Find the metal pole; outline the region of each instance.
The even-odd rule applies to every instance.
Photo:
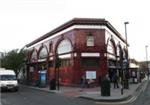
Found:
[[[125,32],[126,44],[126,48],[128,48],[127,45],[128,45],[127,42],[127,29],[126,25],[130,23],[128,22],[124,22],[125,28]]]
[[[121,50],[121,59],[120,57],[121,62],[120,60],[121,66],[120,64],[121,68],[121,95],[123,95],[124,91],[123,93],[124,89],[123,91],[124,86],[123,75],[123,52]]]
[[[123,90],[124,86],[123,79],[123,68],[121,66],[122,71],[121,69],[121,95],[123,95]]]
[[[146,61],[147,67],[147,71],[148,81],[149,79],[149,73],[148,60],[148,55],[147,50],[148,46],[145,46],[146,52]]]
[[[127,57],[126,60],[127,60],[126,64],[127,62],[126,67],[126,72],[127,74],[126,75],[130,74],[129,73],[129,57],[128,56],[129,54],[128,53],[128,48],[127,35],[127,26],[126,25],[130,23],[128,22],[124,22],[125,27],[125,31],[126,43],[126,48],[127,52],[126,52],[128,55],[125,57]],[[128,78],[125,77],[126,82],[125,80],[126,83],[127,81],[126,85],[128,86],[126,86],[128,90],[129,86],[129,83]]]

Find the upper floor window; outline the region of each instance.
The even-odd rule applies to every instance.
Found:
[[[47,57],[48,55],[48,53],[46,47],[44,47],[40,50],[39,55],[39,59],[42,59]]]
[[[66,40],[62,40],[58,46],[57,49],[57,53],[60,54],[66,53],[72,51],[72,46],[69,40],[65,39]]]
[[[115,54],[113,43],[110,41],[108,43],[107,50],[109,53],[114,54]]]
[[[83,58],[82,61],[82,66],[85,67],[99,67],[99,61],[98,63],[99,59],[97,58]]]
[[[87,34],[87,44],[86,42],[87,46],[94,46],[94,37],[90,32],[88,36]]]

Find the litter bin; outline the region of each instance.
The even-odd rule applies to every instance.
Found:
[[[53,78],[50,82],[50,90],[56,90],[56,80],[54,79]]]
[[[105,78],[102,78],[101,83],[101,96],[110,96],[110,81],[107,77],[103,77]]]

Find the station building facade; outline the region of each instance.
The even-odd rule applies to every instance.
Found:
[[[59,70],[59,80],[62,85],[70,85],[74,86],[79,85],[82,76],[89,72],[89,76],[93,74],[94,80],[98,85],[99,78],[104,76],[109,73],[110,79],[115,70],[120,73],[122,68],[124,59],[128,58],[128,52],[126,48],[126,42],[119,32],[105,19],[83,18],[75,18],[53,30],[37,39],[26,45],[28,53],[27,56],[27,76],[28,82],[35,85],[40,78],[40,74],[41,72],[45,73],[45,83],[49,83],[51,79],[55,78],[58,71],[55,67],[55,59],[57,55],[61,60],[61,64]]]

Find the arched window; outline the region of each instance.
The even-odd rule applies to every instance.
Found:
[[[57,53],[60,54],[66,53],[72,51],[72,46],[69,40],[65,39],[66,40],[62,40],[59,44],[57,48]]]
[[[122,56],[122,52],[123,53],[121,45],[119,44],[117,47],[117,57],[121,58],[119,57]]]
[[[39,53],[39,59],[43,59],[47,57],[48,55],[48,53],[46,47],[42,47],[42,48]]]
[[[37,51],[34,49],[32,53],[31,57],[30,61],[31,59],[31,62],[33,62],[37,61]]]
[[[107,52],[109,52],[111,54],[115,54],[115,49],[113,45],[112,41],[109,41],[107,47]]]

